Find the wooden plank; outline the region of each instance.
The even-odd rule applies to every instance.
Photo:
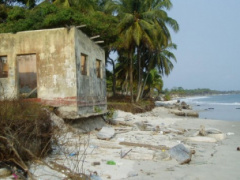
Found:
[[[118,143],[121,145],[132,146],[137,147],[141,147],[153,149],[163,150],[167,150],[170,148],[164,145],[160,145],[156,146],[147,144],[137,143],[127,142],[125,141],[123,142]]]

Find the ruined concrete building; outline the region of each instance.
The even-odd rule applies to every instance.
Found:
[[[106,112],[106,91],[105,68],[105,54],[104,50],[91,40],[77,28],[73,27],[70,29],[64,28],[30,31],[20,32],[15,34],[9,33],[0,34],[0,94],[2,99],[24,97],[34,101],[58,108],[62,116],[68,118],[85,117],[100,114]]]

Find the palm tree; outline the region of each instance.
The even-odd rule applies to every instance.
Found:
[[[142,80],[141,55],[142,49],[146,49],[150,52],[153,52],[155,48],[165,46],[166,48],[171,40],[171,37],[166,24],[169,24],[174,30],[178,31],[178,25],[176,21],[168,17],[167,13],[163,10],[164,8],[168,9],[172,6],[170,0],[119,0],[117,1],[112,1],[107,3],[107,7],[113,9],[115,14],[119,17],[119,24],[117,27],[119,34],[119,39],[116,44],[117,49],[124,49],[128,51],[129,66],[130,86],[131,98],[131,102],[133,102],[133,55],[137,53],[138,69],[139,75],[138,86],[139,88]]]
[[[149,95],[150,97],[153,90],[157,90],[158,94],[158,96],[161,91],[162,91],[163,83],[161,75],[160,76],[156,68],[155,68],[153,69],[149,72],[149,73],[146,78],[146,83],[144,89],[145,90],[141,92],[141,93],[145,92],[145,96]]]
[[[74,7],[80,10],[81,12],[86,13],[93,12],[98,7],[97,0],[54,0],[53,3],[57,5],[60,5],[66,7]]]
[[[142,58],[142,63],[144,71],[144,79],[141,84],[140,95],[139,99],[140,98],[142,98],[143,92],[147,83],[149,76],[151,76],[152,71],[154,68],[154,74],[157,68],[159,75],[163,76],[165,75],[169,75],[169,74],[173,68],[173,65],[172,60],[176,61],[176,57],[175,56],[170,50],[175,49],[177,48],[175,44],[169,44],[169,46],[161,51],[157,49],[153,52],[149,52],[146,48],[144,51],[141,58]]]

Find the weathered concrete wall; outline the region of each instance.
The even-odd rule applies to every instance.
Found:
[[[75,50],[76,54],[77,74],[77,90],[78,106],[78,110],[79,114],[100,113],[106,111],[107,107],[106,100],[106,87],[105,64],[105,55],[104,50],[92,41],[84,34],[80,30],[74,29],[76,30],[75,37]],[[87,63],[88,75],[81,75],[81,54],[87,55]],[[101,78],[97,78],[96,64],[96,60],[101,60]]]
[[[9,68],[9,78],[1,78],[0,81],[3,84],[5,92],[4,91],[5,96],[10,97],[10,96],[17,97],[19,92],[18,85],[17,60],[17,55],[32,54],[36,54],[37,62],[37,87],[38,97],[43,101],[45,100],[49,104],[53,103],[57,105],[66,104],[76,104],[77,87],[76,82],[76,66],[75,59],[74,36],[74,28],[68,30],[65,28],[60,28],[56,29],[31,31],[20,32],[16,34],[0,34],[0,56],[7,55]]]
[[[15,68],[15,64],[16,64],[14,60],[15,57],[12,52],[14,51],[14,35],[12,34],[0,34],[0,56],[7,56],[8,70],[8,78],[0,78],[0,98],[14,98],[17,96],[16,85],[16,80],[15,75],[16,77]]]
[[[36,58],[37,92],[37,98],[33,100],[58,107],[64,116],[68,118],[85,117],[91,115],[96,115],[105,112],[107,108],[106,99],[105,55],[104,50],[92,41],[84,34],[79,30],[75,28],[68,29],[63,28],[56,29],[20,32],[16,34],[0,34],[0,56],[7,56],[9,69],[8,78],[0,78],[0,95],[3,94],[7,97],[19,97],[19,82],[18,63],[19,59],[26,58],[22,55],[28,55],[28,58],[32,57]],[[81,54],[87,55],[87,67],[88,71],[87,75],[82,75],[81,70]],[[101,62],[101,78],[97,77],[97,60]],[[1,83],[4,88],[4,93],[1,87]],[[30,72],[24,70],[25,74]],[[29,61],[27,59],[21,62]]]

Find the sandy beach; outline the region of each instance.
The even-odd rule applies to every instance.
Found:
[[[240,145],[240,122],[209,120],[187,117],[179,117],[170,113],[170,110],[164,107],[156,107],[150,112],[135,115],[121,111],[115,111],[114,118],[118,125],[112,125],[106,124],[105,126],[114,130],[113,138],[100,140],[97,136],[99,131],[93,131],[89,134],[81,134],[81,136],[75,132],[69,132],[61,133],[59,140],[62,146],[54,151],[45,161],[63,165],[75,173],[82,172],[91,175],[91,179],[112,179],[116,180],[125,179],[137,179],[141,180],[160,179],[197,179],[195,180],[208,179],[240,179],[240,152],[236,150]],[[39,179],[64,179],[65,175],[59,171],[55,171],[43,165],[33,164],[30,171]],[[182,165],[174,158],[170,154],[170,149],[179,144],[182,144],[190,150],[194,150],[195,154],[192,154],[190,162]],[[198,136],[200,127],[217,130],[217,134],[221,133],[220,139]],[[203,138],[202,142],[187,139],[190,137],[197,137]],[[124,144],[126,142],[135,144],[133,146]],[[83,140],[85,143],[84,148],[83,146]]]
[[[179,117],[169,112],[173,109],[162,107],[156,107],[150,112],[135,115],[121,111],[114,112],[114,119],[115,125],[105,124],[103,129],[94,130],[89,133],[80,134],[78,130],[71,128],[69,129],[66,124],[62,123],[60,118],[55,117],[55,121],[62,129],[59,133],[58,140],[58,144],[47,158],[43,160],[44,163],[38,162],[32,163],[30,167],[30,172],[39,180],[50,180],[68,179],[67,175],[74,173],[84,173],[90,176],[94,180],[104,180],[108,179],[117,180],[125,179],[148,180],[156,179],[193,180],[210,180],[214,179],[223,180],[228,179],[235,180],[240,179],[240,151],[236,151],[240,144],[240,122],[228,121],[209,120],[190,117]],[[181,164],[171,153],[172,149],[181,144],[186,148],[187,152],[191,152],[189,162]],[[99,138],[99,134],[104,129],[110,130],[111,138]],[[200,136],[201,129],[207,132],[204,136]],[[94,123],[97,126],[99,122]],[[11,179],[10,177],[4,179]]]

